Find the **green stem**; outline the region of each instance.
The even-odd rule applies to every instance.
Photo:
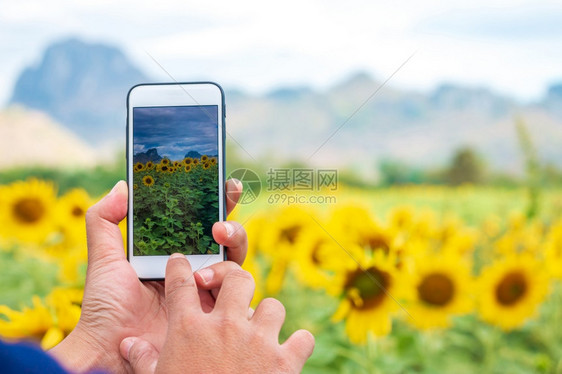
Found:
[[[484,372],[493,372],[496,365],[497,354],[496,354],[499,338],[503,332],[499,328],[495,326],[491,326],[491,333],[487,336],[480,336],[484,349],[484,368],[485,368]]]
[[[373,336],[369,334],[367,338],[366,353],[367,358],[365,367],[366,372],[371,373],[381,373],[381,370],[377,366],[377,360],[379,353],[379,342]]]

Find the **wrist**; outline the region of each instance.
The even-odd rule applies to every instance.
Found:
[[[80,323],[66,338],[48,352],[58,363],[71,372],[82,373],[97,369],[109,370],[111,372],[119,372],[118,367],[122,366],[120,357],[111,357],[111,350],[100,345],[95,339],[80,328]]]

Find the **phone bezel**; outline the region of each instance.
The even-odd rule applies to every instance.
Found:
[[[218,149],[219,193],[219,221],[224,221],[226,217],[226,206],[224,189],[225,183],[224,147],[225,133],[225,99],[224,92],[220,86],[213,82],[180,82],[176,83],[144,83],[133,86],[128,92],[127,99],[126,155],[127,159],[127,180],[132,182],[133,176],[132,164],[133,160],[133,107],[181,106],[218,105]],[[127,258],[137,273],[138,277],[143,280],[159,280],[164,279],[166,266],[169,256],[134,256],[132,249],[133,245],[133,190],[132,183],[128,183],[129,196],[128,200],[127,227]],[[213,255],[202,254],[198,255],[186,255],[191,264],[193,271],[226,260],[226,247],[219,245],[219,254]]]

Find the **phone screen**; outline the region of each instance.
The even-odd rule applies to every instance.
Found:
[[[196,106],[178,106],[134,107],[132,112],[133,136],[133,256],[149,256],[168,255],[178,252],[186,255],[209,254],[219,254],[219,246],[212,238],[212,225],[219,220],[218,115],[218,105],[200,105]]]

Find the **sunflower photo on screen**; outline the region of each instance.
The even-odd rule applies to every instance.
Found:
[[[211,229],[214,222],[218,220],[218,149],[216,120],[205,115],[198,115],[197,109],[186,107],[155,107],[150,108],[135,108],[133,135],[134,139],[133,168],[133,188],[134,216],[133,247],[134,255],[169,255],[178,251],[187,255],[200,254],[215,254],[219,252],[219,247],[212,239]]]

